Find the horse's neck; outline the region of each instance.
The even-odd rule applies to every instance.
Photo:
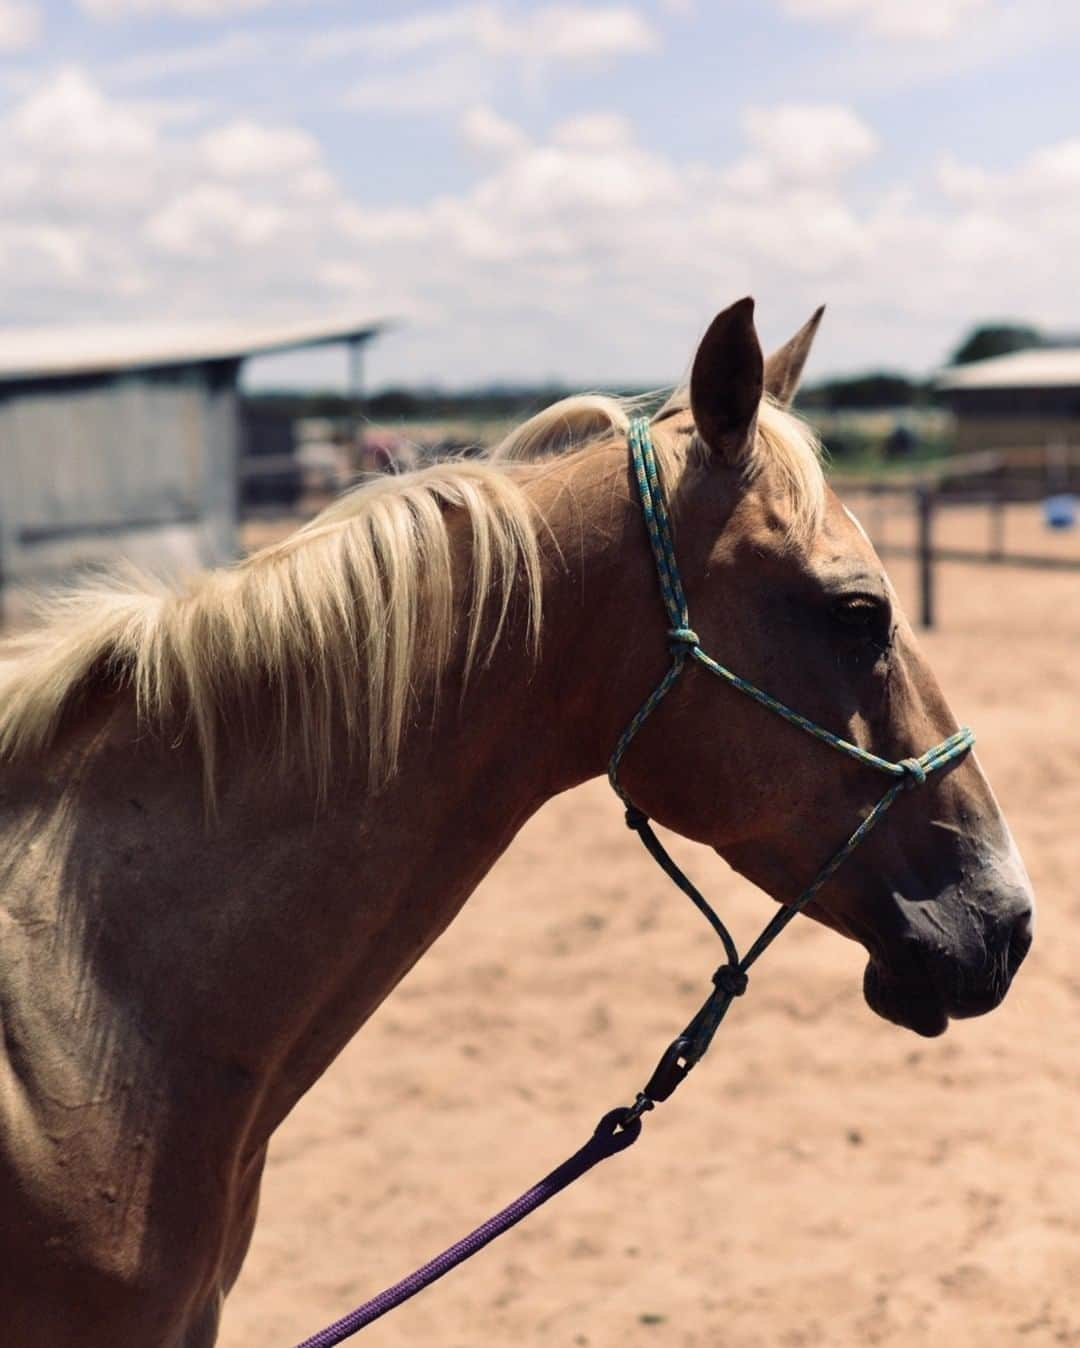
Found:
[[[528,487],[545,519],[548,541],[543,550],[543,633],[535,661],[515,634],[498,646],[489,665],[474,671],[463,691],[454,677],[438,694],[438,711],[422,703],[397,776],[378,793],[336,803],[296,851],[298,898],[284,898],[285,923],[277,929],[283,959],[294,960],[298,927],[312,947],[303,976],[308,989],[293,1001],[311,1016],[282,1076],[283,1097],[268,1115],[270,1125],[308,1086],[448,924],[530,815],[550,797],[602,771],[619,732],[657,671],[639,669],[628,674],[620,649],[644,607],[657,631],[656,658],[663,663],[662,620],[648,603],[655,586],[641,522],[631,504],[623,456],[578,466],[572,491],[556,472],[538,473]],[[321,930],[313,930],[308,904],[317,895]]]
[[[551,795],[600,770],[614,738],[664,664],[662,628],[639,517],[631,519],[624,462],[592,485],[587,464],[570,490],[550,471],[529,484],[552,532],[544,556],[545,620],[541,653],[534,664],[512,635],[462,691],[451,678],[438,705],[420,698],[397,776],[373,795],[343,767],[325,808],[317,813],[308,787],[274,778],[255,793],[224,785],[218,826],[205,828],[198,753],[144,735],[126,693],[87,707],[44,766],[5,770],[0,786],[0,1000],[9,1052],[0,1055],[0,1127],[31,1159],[34,1184],[17,1186],[12,1221],[19,1248],[43,1248],[58,1227],[52,1205],[45,1216],[34,1207],[39,1163],[68,1206],[80,1259],[145,1287],[164,1268],[185,1299],[193,1286],[224,1291],[238,1270],[249,1237],[262,1158],[273,1129],[445,926],[532,811]],[[454,574],[468,575],[468,558],[461,552]]]
[[[258,1094],[248,1136],[262,1141],[446,925],[531,813],[550,796],[601,770],[618,732],[658,670],[623,658],[636,620],[657,628],[656,659],[663,665],[662,629],[643,535],[630,507],[624,461],[578,465],[572,491],[552,472],[538,473],[528,487],[544,515],[550,541],[544,552],[544,626],[540,654],[533,663],[519,640],[507,639],[464,688],[444,687],[437,704],[421,700],[397,775],[375,795],[344,777],[321,814],[299,783],[257,803],[225,799],[221,824],[207,834],[198,797],[198,765],[182,754],[95,748],[85,766],[66,877],[85,891],[66,899],[98,909],[94,916],[96,979],[113,985],[118,961],[130,984],[119,1004],[181,1045],[185,1062],[226,1066],[234,1090],[237,1068]]]

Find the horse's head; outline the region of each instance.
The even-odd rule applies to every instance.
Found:
[[[857,521],[824,485],[810,446],[776,405],[790,400],[820,315],[766,362],[754,331],[752,301],[742,301],[716,318],[695,357],[688,406],[659,415],[652,434],[672,458],[690,459],[673,490],[676,548],[692,623],[704,651],[817,724],[891,762],[917,756],[958,728],[875,552]],[[978,1015],[999,1004],[1031,941],[1033,900],[1025,868],[973,752],[930,775],[921,789],[903,792],[883,821],[828,882],[807,911],[818,920],[860,942],[869,953],[864,994],[878,1014],[929,1036],[943,1032],[950,1018]],[[619,774],[630,797],[659,821],[718,850],[733,866],[781,902],[795,899],[891,784],[888,777],[815,738],[691,664],[628,754]]]

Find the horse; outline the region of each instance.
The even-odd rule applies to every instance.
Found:
[[[5,1340],[22,1348],[209,1348],[253,1231],[263,1161],[274,1129],[447,925],[525,821],[548,799],[602,772],[615,743],[668,665],[666,626],[627,451],[628,401],[593,394],[562,401],[525,422],[490,453],[361,484],[291,536],[231,566],[169,584],[130,571],[83,583],[49,601],[37,624],[0,650],[0,1301]],[[867,536],[827,487],[814,434],[789,409],[821,312],[766,361],[750,299],[719,313],[695,352],[690,378],[653,413],[650,429],[686,594],[702,644],[753,683],[839,736],[894,760],[936,743],[957,727]],[[925,1036],[999,1004],[1032,939],[1033,899],[1022,861],[974,753],[962,754],[897,805],[805,911],[867,951],[864,997],[877,1014]],[[659,824],[708,845],[783,906],[881,794],[880,776],[690,667],[641,728],[620,762],[620,789]]]

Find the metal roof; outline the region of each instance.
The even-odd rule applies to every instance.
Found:
[[[938,388],[944,391],[956,391],[990,389],[1019,389],[1080,387],[1080,347],[1066,348],[1045,348],[1026,350],[950,368],[939,373],[936,382]]]
[[[247,357],[374,337],[387,325],[383,322],[339,318],[275,324],[241,324],[226,322],[163,325],[139,324],[87,327],[54,327],[30,329],[0,328],[0,382],[59,379],[68,377],[205,364],[209,362],[241,360]]]

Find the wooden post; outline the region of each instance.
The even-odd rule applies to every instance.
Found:
[[[934,624],[934,589],[932,531],[932,522],[934,503],[933,488],[925,482],[916,485],[915,498],[918,522],[918,558],[920,597],[920,623],[926,629],[932,628]]]
[[[354,473],[365,468],[364,459],[364,383],[363,354],[364,338],[354,337],[348,340],[348,391],[350,414],[350,471]]]
[[[990,519],[990,549],[986,556],[992,562],[1004,561],[1004,504],[1006,500],[1007,483],[1004,479],[1004,466],[991,476]]]
[[[1002,485],[998,482],[994,485],[990,506],[990,536],[988,554],[988,560],[992,562],[1002,562],[1004,555],[1005,531],[1005,504]]]
[[[869,531],[871,539],[876,547],[885,547],[885,511],[883,505],[883,496],[880,482],[874,481],[870,488],[870,507]]]

